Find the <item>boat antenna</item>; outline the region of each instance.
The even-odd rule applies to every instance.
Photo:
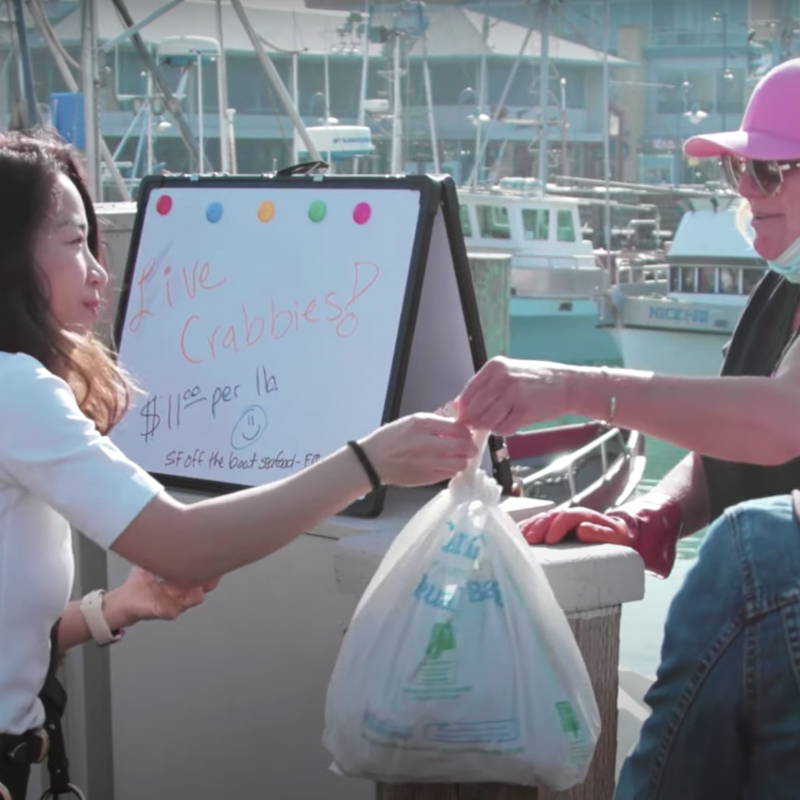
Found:
[[[547,118],[549,103],[549,39],[550,17],[550,0],[540,0],[540,9],[541,46],[540,55],[540,123],[538,175],[542,193],[546,191],[548,176],[548,122]]]
[[[611,261],[610,257],[611,245],[610,181],[611,177],[610,158],[610,117],[609,80],[609,69],[608,60],[610,44],[610,0],[605,0],[604,9],[603,77],[603,107],[604,111],[603,126],[603,144],[604,158],[603,163],[605,186],[604,229],[606,257],[606,268],[611,273]]]

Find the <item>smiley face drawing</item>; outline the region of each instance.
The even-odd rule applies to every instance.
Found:
[[[267,429],[268,421],[265,411],[260,406],[251,405],[244,410],[234,427],[231,436],[231,447],[236,450],[244,450],[254,445]]]

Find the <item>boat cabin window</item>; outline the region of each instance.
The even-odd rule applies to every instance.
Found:
[[[763,275],[763,269],[742,269],[734,267],[669,267],[669,292],[697,293],[742,294],[749,295]]]
[[[557,216],[557,238],[559,242],[575,242],[576,238],[573,214],[571,210],[559,210]]]
[[[511,234],[507,208],[502,206],[483,206],[479,205],[475,207],[480,231],[480,236],[484,238],[503,239],[511,239]]]
[[[716,293],[716,268],[712,267],[698,267],[698,287],[697,291],[700,293]]]
[[[522,209],[522,215],[525,238],[545,241],[549,239],[549,209]]]
[[[719,292],[725,294],[739,294],[739,277],[741,270],[729,267],[722,267],[719,271],[720,275],[719,280]]]
[[[764,269],[743,269],[742,290],[743,294],[748,295],[751,293],[755,286],[764,275]]]
[[[669,292],[676,292],[680,291],[680,269],[673,267],[669,269]]]
[[[472,229],[469,214],[469,210],[467,206],[461,205],[459,208],[459,213],[462,232],[463,236],[467,238],[472,236]]]

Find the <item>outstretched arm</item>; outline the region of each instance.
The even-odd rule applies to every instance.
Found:
[[[796,421],[800,402],[800,349],[795,343],[774,377],[741,376],[708,378],[668,376],[632,370],[583,367],[497,358],[487,363],[470,382],[456,403],[461,421],[469,425],[508,435],[530,424],[569,414],[605,420],[667,441],[682,448],[724,460],[764,465],[778,465],[800,456],[800,427]]]

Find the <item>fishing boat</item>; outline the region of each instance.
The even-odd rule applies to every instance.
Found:
[[[711,376],[719,373],[723,357],[723,347],[729,339],[753,288],[763,275],[766,264],[742,235],[737,226],[738,199],[721,197],[694,201],[694,210],[684,213],[660,271],[665,274],[665,281],[659,281],[651,264],[652,279],[639,279],[615,285],[602,296],[600,302],[601,324],[618,342],[625,367],[662,373],[696,376]]]
[[[596,296],[608,290],[610,283],[606,270],[598,265],[592,242],[584,238],[580,215],[580,202],[577,198],[541,193],[534,178],[507,178],[491,188],[461,188],[458,192],[462,231],[469,254],[500,253],[510,254],[510,353],[512,357],[574,363],[610,363],[620,359],[618,346],[608,331],[597,331],[598,315]]]

